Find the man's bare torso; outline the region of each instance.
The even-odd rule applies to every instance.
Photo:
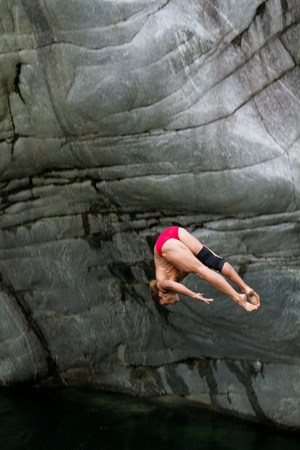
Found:
[[[163,280],[170,280],[179,282],[183,280],[188,274],[188,273],[182,271],[177,268],[163,257],[160,257],[157,252],[155,248],[154,251],[154,260],[156,271],[156,280],[159,282]]]

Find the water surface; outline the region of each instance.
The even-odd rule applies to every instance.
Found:
[[[184,406],[173,407],[155,404],[120,395],[78,390],[9,390],[1,389],[0,394],[0,450],[7,450],[46,450],[50,449],[95,450],[164,450],[260,450],[264,449],[281,450],[285,449],[300,450],[300,436],[283,434],[271,429],[254,426],[235,419],[231,419],[204,411]]]

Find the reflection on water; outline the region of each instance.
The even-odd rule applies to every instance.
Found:
[[[0,450],[24,449],[33,450],[63,449],[82,450],[149,450],[154,448],[158,450],[170,449],[175,450],[258,450],[262,449],[283,450],[300,450],[300,436],[281,434],[274,430],[259,428],[237,421],[203,411],[188,408],[183,406],[177,407],[164,406],[137,400],[130,397],[79,390],[52,391],[30,390],[9,390],[1,389],[0,394]]]

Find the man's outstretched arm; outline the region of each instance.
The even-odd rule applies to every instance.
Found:
[[[191,297],[205,302],[205,303],[209,303],[213,301],[213,299],[211,298],[206,298],[200,293],[196,293],[189,289],[185,286],[175,281],[168,280],[164,280],[162,281],[157,283],[157,287],[161,292],[165,293],[168,291],[176,292],[176,293]]]

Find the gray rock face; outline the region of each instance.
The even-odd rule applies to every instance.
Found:
[[[300,429],[300,383],[299,379],[300,349],[300,243],[299,239],[300,181],[300,67],[300,6],[297,0],[251,0],[213,1],[146,0],[82,1],[0,0],[1,11],[0,70],[0,184],[1,196],[0,239],[1,311],[0,384],[28,383],[92,387],[174,400],[185,399],[220,411],[279,426]],[[259,311],[249,314],[191,274],[186,284],[216,299],[210,306],[185,297],[175,308],[156,308],[149,296],[148,281],[155,276],[151,253],[158,233],[171,224],[181,224],[219,254],[227,257],[247,282],[261,295],[262,305]]]

